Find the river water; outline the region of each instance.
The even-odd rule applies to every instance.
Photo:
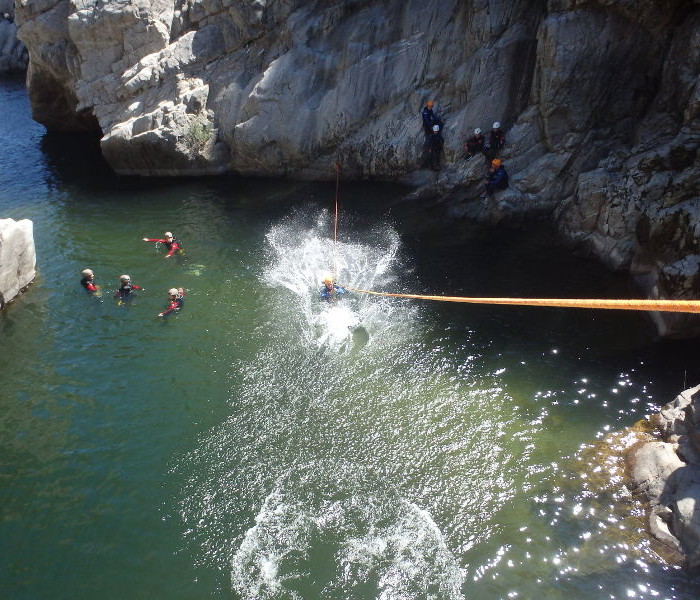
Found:
[[[93,140],[50,136],[31,119],[22,82],[0,81],[0,218],[31,218],[35,225],[38,277],[27,293],[0,315],[0,596],[6,598],[331,598],[338,599],[487,598],[697,598],[700,585],[660,559],[643,534],[642,505],[630,496],[602,440],[607,433],[627,427],[699,379],[696,342],[661,342],[643,314],[456,305],[384,299],[353,293],[334,306],[318,301],[319,278],[333,268],[332,185],[228,178],[148,181],[114,177],[96,155]],[[624,278],[560,249],[543,226],[491,231],[463,223],[440,223],[443,207],[399,202],[405,189],[377,184],[340,184],[340,233],[335,254],[340,282],[367,289],[458,295],[622,297],[636,293]],[[185,243],[186,256],[165,260],[161,251],[140,238],[158,236],[170,229]],[[171,286],[187,288],[185,309],[173,318],[157,319]],[[125,271],[143,288],[128,305],[118,306],[111,295]],[[81,269],[91,267],[104,291],[100,298],[87,297],[79,284]]]

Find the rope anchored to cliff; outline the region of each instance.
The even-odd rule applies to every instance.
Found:
[[[549,307],[644,311],[690,313],[700,313],[700,300],[626,299],[553,299],[466,297],[421,295],[379,292],[348,287],[344,286],[346,290],[372,295],[387,297],[460,303]]]
[[[339,176],[340,164],[337,160],[334,164],[336,172],[335,206],[334,225],[333,257],[333,281],[337,280],[338,273],[337,256],[337,242],[338,222],[339,200]]]

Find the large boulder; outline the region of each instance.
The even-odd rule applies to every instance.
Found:
[[[7,303],[12,300],[33,281],[35,274],[36,255],[33,234],[33,222],[27,219],[16,221],[12,219],[0,219],[0,310]]]
[[[660,541],[673,550],[679,551],[683,554],[686,566],[693,571],[700,570],[700,385],[683,392],[673,401],[664,406],[659,413],[649,417],[658,439],[635,446],[629,454],[631,475],[635,489],[644,494],[649,502],[649,531]]]

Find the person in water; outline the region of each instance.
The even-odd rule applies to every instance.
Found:
[[[337,300],[338,295],[346,294],[347,290],[335,283],[334,282],[331,277],[328,276],[323,279],[323,286],[320,292],[320,298],[328,302],[331,302]]]
[[[133,290],[141,290],[145,289],[137,285],[131,283],[131,279],[130,276],[125,274],[120,277],[120,287],[116,290],[115,294],[115,298],[119,298],[119,305],[127,301],[132,297],[131,295]]]
[[[158,314],[158,317],[163,317],[175,312],[179,312],[183,308],[185,291],[183,288],[171,288],[168,292],[168,307],[162,312]]]
[[[83,277],[80,282],[89,294],[94,296],[99,290],[99,286],[96,284],[93,271],[90,269],[84,269],[81,273]]]
[[[169,258],[175,254],[184,254],[181,241],[175,238],[171,232],[164,232],[164,239],[152,239],[144,237],[142,241],[160,243],[164,245],[168,251],[165,258]]]

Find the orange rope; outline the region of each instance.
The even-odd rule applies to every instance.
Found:
[[[379,292],[346,287],[347,290],[378,296],[463,303],[509,305],[573,308],[625,310],[694,313],[700,313],[700,300],[605,299],[548,299],[504,298],[460,297],[389,293]]]

